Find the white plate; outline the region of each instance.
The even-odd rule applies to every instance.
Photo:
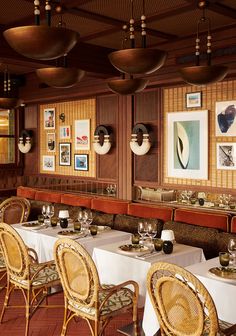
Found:
[[[219,280],[228,282],[234,284],[236,283],[236,270],[231,271],[233,272],[227,271],[222,271],[222,268],[220,267],[215,267],[208,270],[208,274],[212,277]]]
[[[149,248],[146,246],[138,244],[127,244],[119,246],[119,250],[120,250],[125,253],[129,253],[127,254],[133,253],[135,254],[149,251]]]
[[[40,228],[45,226],[45,224],[44,223],[40,223],[37,221],[33,222],[31,222],[23,223],[22,226],[24,229],[32,229],[30,230],[34,229],[32,230],[36,229],[34,230],[40,229]]]

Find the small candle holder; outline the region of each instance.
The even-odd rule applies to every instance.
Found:
[[[68,210],[60,210],[59,213],[60,224],[61,228],[67,228],[68,226],[68,222],[69,214]]]
[[[93,236],[97,235],[97,231],[98,231],[97,225],[90,225],[89,229],[92,236]]]
[[[137,233],[133,234],[132,233],[131,240],[132,244],[139,244],[140,239],[140,235]]]

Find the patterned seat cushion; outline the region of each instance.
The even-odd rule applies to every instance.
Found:
[[[51,265],[47,266],[40,271],[39,272],[36,276],[32,283],[33,286],[45,285],[50,284],[50,282],[56,281],[59,280],[59,276],[56,269],[56,265],[54,264],[49,264]],[[31,279],[33,276],[40,267],[42,267],[43,264],[32,264],[30,267]],[[29,280],[19,280],[17,277],[11,276],[11,278],[14,282],[18,282],[18,283],[26,286],[29,284]]]
[[[106,315],[119,310],[122,308],[127,307],[132,304],[133,300],[132,291],[127,288],[123,287],[118,291],[111,295],[102,308],[100,312],[100,315]],[[80,305],[74,301],[69,301],[69,308],[75,309],[87,314],[90,315],[94,316],[95,314],[95,309],[94,307],[90,307],[88,308]],[[100,292],[99,295],[99,302],[101,303],[109,292],[109,289],[108,291]],[[106,288],[112,288],[113,285],[104,285],[101,287]]]

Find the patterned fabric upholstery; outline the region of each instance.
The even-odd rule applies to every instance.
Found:
[[[138,232],[138,222],[141,220],[139,219],[141,218],[128,215],[116,215],[115,218],[114,225],[114,229],[134,233]],[[150,223],[156,223],[157,225],[157,235],[155,236],[159,237],[161,236],[161,232],[163,227],[163,223],[162,220],[154,219],[147,219],[147,222]]]
[[[40,271],[39,272],[32,283],[33,286],[45,285],[53,281],[59,280],[59,276],[56,270],[56,266],[54,263],[53,265],[47,266]],[[41,268],[43,264],[42,263],[40,264],[33,264],[30,266],[31,278],[32,278],[35,273]],[[11,278],[14,282],[18,282],[22,285],[28,286],[27,285],[29,282],[29,280],[20,280],[11,276]]]
[[[102,308],[100,312],[100,315],[106,315],[115,311],[117,311],[123,308],[132,304],[132,295],[131,291],[127,288],[123,288],[112,295],[111,295]],[[74,308],[78,310],[78,309],[87,314],[91,315],[95,315],[95,309],[94,307],[90,307],[88,308],[80,306],[75,302],[69,301],[69,305],[72,310]],[[104,291],[99,293],[99,302],[102,302],[105,298],[108,293],[108,292]],[[110,288],[113,286],[111,285],[102,285],[103,288]]]

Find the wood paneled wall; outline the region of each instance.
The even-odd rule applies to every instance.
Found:
[[[96,166],[95,153],[92,149],[92,143],[96,122],[96,112],[95,99],[84,99],[86,100],[71,101],[69,102],[55,103],[40,105],[40,173],[44,174],[78,176],[94,178],[96,175]],[[90,150],[76,150],[74,146],[75,142],[74,139],[75,133],[75,120],[80,120],[83,119],[90,119]],[[59,163],[59,143],[71,143],[71,166],[61,166]],[[74,154],[89,154],[89,171],[79,171],[74,169]],[[44,129],[44,109],[48,108],[55,108],[55,129],[50,130],[48,129]],[[51,155],[55,156],[55,171],[44,171],[43,166],[42,155]],[[47,133],[55,133],[56,139],[56,146],[54,152],[48,151],[47,142]],[[60,126],[67,126],[69,125],[71,129],[71,135],[70,139],[60,139]],[[63,122],[58,118],[61,113],[65,113],[65,122]]]
[[[209,122],[208,129],[209,136],[208,141],[208,166],[209,176],[207,180],[202,180],[178,178],[167,177],[167,155],[164,155],[163,160],[163,169],[164,167],[163,182],[166,185],[188,185],[206,187],[232,189],[236,187],[236,170],[227,170],[217,169],[216,154],[216,143],[227,142],[236,143],[236,135],[228,137],[227,136],[221,137],[215,135],[216,114],[215,109],[215,102],[236,100],[236,80],[229,80],[227,81],[219,82],[211,85],[199,87],[189,86],[185,86],[173,88],[167,88],[163,90],[164,102],[163,100],[164,124],[163,132],[164,136],[164,152],[167,153],[167,144],[168,140],[167,135],[167,118],[168,112],[175,112],[201,110],[208,110],[208,118]],[[201,90],[202,94],[202,108],[186,109],[186,93],[191,92],[196,92]]]

